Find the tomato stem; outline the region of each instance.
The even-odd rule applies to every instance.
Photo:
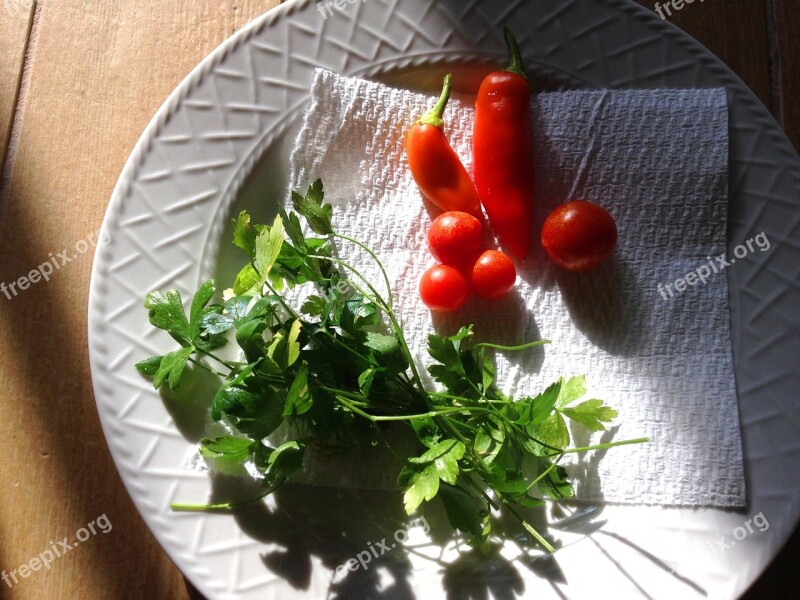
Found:
[[[522,57],[520,48],[514,35],[508,27],[504,27],[503,31],[506,43],[508,47],[511,63],[504,71],[516,74],[527,80],[527,77],[524,70],[524,63]]]
[[[452,75],[448,73],[444,79],[443,87],[441,95],[435,106],[429,111],[423,115],[419,122],[420,125],[431,125],[443,130],[444,124],[443,115],[450,98],[452,89]]]

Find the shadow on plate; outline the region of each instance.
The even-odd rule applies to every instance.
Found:
[[[319,588],[319,580],[314,571],[329,572],[325,597],[329,600],[425,600],[414,592],[421,588],[419,564],[431,563],[427,573],[436,573],[447,600],[512,600],[524,597],[530,574],[546,581],[558,596],[568,598],[568,581],[559,563],[559,553],[547,554],[532,547],[530,539],[513,516],[505,511],[496,512],[490,544],[480,551],[469,546],[451,528],[441,504],[436,500],[422,506],[413,519],[405,514],[401,495],[398,491],[326,487],[287,482],[266,500],[228,512],[245,535],[263,545],[258,553],[264,569],[300,592]],[[612,538],[637,552],[703,596],[704,590],[669,567],[652,552],[607,529],[602,507],[570,502],[523,510],[521,515],[559,549],[589,538],[615,568],[648,598],[641,581],[637,582],[599,536]],[[248,476],[212,473],[210,504],[256,497],[262,489],[260,483]],[[597,477],[597,466],[603,455],[599,454],[578,461],[574,475],[578,481]],[[602,441],[610,441],[616,432],[611,430]],[[203,598],[193,590],[191,598]]]

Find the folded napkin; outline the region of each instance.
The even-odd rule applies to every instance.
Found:
[[[402,143],[406,129],[433,104],[435,98],[319,70],[291,161],[293,189],[301,189],[321,177],[335,212],[335,229],[370,244],[387,266],[394,289],[394,299],[413,353],[425,364],[428,332],[454,332],[460,324],[475,323],[476,338],[510,345],[544,338],[553,341],[540,351],[497,354],[498,380],[506,393],[533,395],[562,375],[586,374],[589,393],[619,410],[618,425],[596,435],[576,426],[573,439],[579,445],[648,436],[652,443],[572,456],[567,468],[576,479],[579,500],[640,504],[744,506],[745,486],[729,328],[727,278],[722,271],[678,294],[673,282],[726,251],[727,197],[727,105],[724,90],[578,91],[538,94],[533,103],[537,192],[534,224],[538,229],[551,208],[568,199],[578,198],[597,203],[611,212],[619,228],[619,242],[613,259],[593,272],[572,275],[549,263],[536,241],[527,260],[517,262],[519,282],[509,297],[494,303],[471,300],[461,313],[445,317],[430,313],[418,299],[417,285],[424,271],[435,263],[426,247],[425,233],[436,211],[424,202],[408,170]],[[447,108],[445,133],[469,170],[471,166],[472,97],[456,97]],[[363,480],[364,458],[352,464],[345,462],[308,477],[316,483],[349,485]],[[377,284],[382,281],[369,256],[343,245],[339,251]]]

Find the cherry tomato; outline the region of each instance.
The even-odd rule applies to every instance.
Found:
[[[427,237],[430,250],[434,257],[444,264],[461,268],[467,265],[479,254],[482,240],[482,226],[480,221],[468,213],[457,211],[449,211],[438,216],[433,222],[428,232]]]
[[[544,249],[553,262],[563,268],[572,271],[584,271],[597,267],[610,257],[616,245],[617,239],[617,229],[612,216],[604,209],[594,204],[583,201],[570,201],[559,206],[548,216],[543,226],[541,238]]]
[[[470,275],[470,285],[473,292],[481,298],[493,300],[501,298],[508,294],[515,284],[516,278],[516,271],[513,261],[504,253],[494,250],[488,250],[483,252],[471,268]]]
[[[454,312],[462,308],[469,296],[469,285],[465,276],[457,269],[448,265],[437,265],[424,272],[419,287],[420,296],[425,305],[433,311],[448,312]]]

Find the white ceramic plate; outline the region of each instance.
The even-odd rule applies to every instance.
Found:
[[[800,411],[798,405],[800,342],[800,243],[800,161],[768,112],[728,69],[693,41],[646,10],[626,0],[348,0],[339,6],[296,0],[264,15],[228,40],[193,71],[158,112],[131,155],[110,201],[103,228],[111,241],[97,252],[90,291],[89,326],[91,365],[98,410],[115,463],[139,511],[172,559],[208,598],[396,598],[571,597],[732,598],[742,593],[783,545],[800,515]],[[150,327],[141,301],[147,291],[177,287],[186,297],[209,275],[229,275],[227,217],[241,205],[253,209],[284,194],[289,137],[305,104],[314,67],[397,82],[423,82],[454,63],[491,65],[504,58],[498,29],[513,23],[531,69],[577,86],[626,88],[726,87],[731,105],[731,164],[730,245],[764,230],[775,248],[729,270],[735,364],[746,460],[748,514],[707,509],[608,506],[575,528],[578,538],[549,559],[480,562],[464,558],[447,567],[416,555],[395,551],[340,583],[330,569],[393,531],[401,519],[394,496],[297,487],[287,489],[278,500],[283,510],[260,509],[239,515],[177,514],[169,510],[170,501],[205,500],[212,489],[207,474],[186,468],[205,423],[175,399],[160,397],[132,366],[138,359],[167,350],[171,342]],[[579,535],[600,526],[592,536]]]

